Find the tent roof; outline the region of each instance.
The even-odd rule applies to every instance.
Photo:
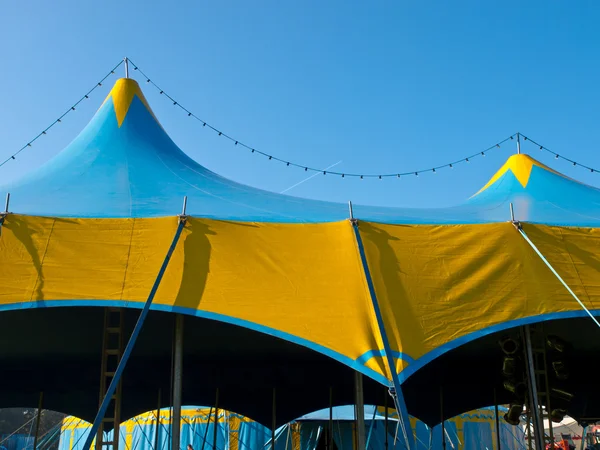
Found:
[[[45,165],[12,184],[0,187],[0,192],[11,192],[11,211],[21,214],[62,217],[149,217],[172,216],[180,212],[183,197],[188,196],[188,213],[195,216],[227,220],[271,222],[326,222],[343,220],[348,217],[347,205],[298,198],[264,191],[236,183],[213,173],[190,158],[173,142],[158,122],[136,81],[129,79],[119,79],[91,121],[73,142]],[[509,202],[515,203],[516,219],[544,224],[594,226],[600,224],[600,191],[565,177],[526,155],[513,155],[483,189],[469,200],[455,207],[438,209],[395,208],[355,206],[355,216],[363,220],[391,223],[430,224],[483,223],[509,220]]]

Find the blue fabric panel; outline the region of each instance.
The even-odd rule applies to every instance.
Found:
[[[210,171],[187,156],[171,139],[137,96],[132,101],[122,126],[118,126],[112,97],[106,101],[88,125],[70,145],[45,165],[13,183],[0,186],[0,196],[11,192],[11,211],[22,214],[67,217],[148,217],[173,216],[180,213],[184,196],[188,196],[188,213],[194,216],[230,220],[292,223],[301,222],[328,222],[348,219],[348,205],[298,198],[260,190],[228,180]],[[374,207],[354,205],[355,217],[364,220],[391,223],[420,224],[467,224],[505,221],[509,219],[509,203],[514,203],[517,220],[557,225],[600,226],[600,191],[534,165],[525,189],[510,170],[482,193],[455,207],[436,209]]]

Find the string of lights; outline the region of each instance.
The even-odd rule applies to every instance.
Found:
[[[536,146],[541,150],[553,155],[557,159],[561,159],[570,163],[574,166],[578,166],[588,170],[593,173],[598,173],[600,170],[578,162],[557,153],[531,139],[521,133],[516,133],[483,150],[465,157],[450,162],[425,169],[388,173],[348,173],[318,168],[290,161],[262,151],[243,142],[226,133],[205,121],[188,109],[183,106],[154,82],[132,61],[128,59],[134,70],[139,72],[146,79],[147,83],[153,86],[160,94],[169,100],[189,117],[197,121],[220,137],[224,137],[235,145],[244,148],[252,153],[265,157],[269,160],[277,162],[309,172],[337,176],[343,178],[347,177],[360,178],[399,178],[403,176],[417,176],[424,173],[435,173],[441,169],[451,168],[462,163],[468,163],[475,158],[484,156],[491,151],[500,148],[503,144],[519,135],[525,140]],[[37,135],[14,153],[0,163],[0,167],[13,160],[22,152],[28,148],[51,129],[61,122],[63,118],[76,109],[78,105],[89,97],[108,78],[123,64],[125,60],[122,60],[73,105]]]
[[[553,155],[556,159],[560,159],[566,161],[570,163],[574,166],[578,166],[586,169],[593,173],[598,173],[600,169],[596,169],[563,156],[557,153],[538,143],[522,134],[521,135],[525,141],[528,141],[535,146],[539,147],[539,150],[544,151]]]
[[[18,155],[26,149],[32,146],[32,144],[44,135],[57,124],[61,123],[62,119],[70,113],[76,110],[76,107],[83,101],[89,98],[89,97],[97,88],[101,87],[104,81],[113,74],[115,74],[115,70],[125,62],[122,59],[115,67],[98,82],[83,96],[67,110],[36,136],[14,153],[0,163],[0,168],[10,161],[15,160]]]
[[[285,165],[302,169],[307,172],[321,173],[324,175],[331,175],[338,176],[342,178],[348,177],[359,178],[398,178],[409,175],[416,176],[428,172],[435,173],[441,169],[450,168],[462,163],[468,163],[473,159],[477,157],[484,157],[488,152],[501,147],[501,145],[510,140],[514,139],[516,133],[489,147],[483,150],[465,157],[447,163],[424,169],[390,173],[371,173],[367,174],[353,173],[349,173],[327,170],[297,163],[277,157],[273,155],[259,150],[237,139],[208,123],[191,111],[183,106],[176,100],[161,88],[136,65],[133,61],[129,60],[134,70],[139,72],[146,80],[146,83],[151,85],[163,96],[170,100],[172,104],[180,109],[187,114],[187,116],[199,122],[205,127],[216,133],[220,137],[227,139],[236,146],[240,146],[248,150],[252,153],[265,157],[270,160],[285,164]]]

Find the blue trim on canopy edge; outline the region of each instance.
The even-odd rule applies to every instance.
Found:
[[[361,364],[365,364],[371,359],[377,357],[385,357],[385,349],[374,349],[368,351],[364,353],[354,361]],[[408,363],[412,363],[416,360],[406,353],[395,351],[391,351],[391,356],[395,359],[399,359],[404,361]]]
[[[569,311],[544,314],[517,319],[507,322],[500,323],[484,329],[473,332],[449,342],[427,353],[416,360],[408,367],[398,374],[401,384],[417,371],[444,354],[461,346],[475,340],[497,332],[520,326],[548,321],[550,320],[589,317],[585,311],[580,311]],[[600,316],[600,309],[595,309],[590,311],[596,316]]]

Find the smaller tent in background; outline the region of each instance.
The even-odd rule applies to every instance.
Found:
[[[495,408],[484,408],[462,414],[446,421],[444,425],[446,442],[446,449],[467,450],[496,449],[495,420]],[[333,407],[333,450],[353,450],[355,437],[354,406]],[[330,414],[328,408],[302,417],[290,425],[294,431],[294,424],[299,424],[297,428],[300,435],[300,442],[312,442],[318,436],[318,444],[311,447],[304,447],[300,450],[313,450],[318,447],[325,448],[325,444],[320,442],[327,433]],[[365,406],[365,433],[367,450],[386,450],[385,408],[381,407]],[[417,450],[442,450],[442,428],[441,424],[432,429],[417,419],[411,417],[411,424],[416,434]],[[500,419],[500,431],[501,449],[512,450],[525,449],[525,438],[522,428],[510,426]],[[405,448],[401,436],[396,411],[388,409],[387,449],[401,450]],[[501,417],[507,409],[500,407]],[[286,450],[278,445],[277,450]]]
[[[213,450],[216,441],[216,450],[271,450],[271,430],[252,420],[228,411],[218,410],[218,426],[215,433],[215,414],[212,408],[187,406],[182,411],[182,429],[181,440],[182,450],[190,443],[194,450]],[[494,408],[485,408],[458,416],[445,422],[446,449],[461,450],[496,449]],[[158,450],[170,450],[170,408],[161,409],[157,438],[157,424],[156,411],[148,412],[133,418],[121,424],[119,450],[154,450],[156,441]],[[276,450],[318,450],[328,448],[329,410],[325,409],[304,416],[276,430]],[[387,440],[385,430],[385,411],[383,407],[365,406],[365,433],[367,450],[403,450],[404,446],[398,424],[396,411],[388,409]],[[333,450],[353,450],[355,446],[354,406],[341,406],[333,408]],[[61,430],[59,450],[81,450],[90,428],[90,423],[69,416],[64,422]],[[417,434],[417,450],[442,450],[442,429],[440,425],[432,429],[418,420],[411,418],[412,425]],[[516,450],[525,449],[525,438],[522,428],[510,426],[500,420],[501,450]]]
[[[215,412],[214,408],[187,406],[182,408],[181,417],[181,445],[184,450],[189,444],[196,450],[212,450],[215,443],[217,449],[238,450],[248,450],[261,449],[271,436],[271,431],[262,425],[238,414],[223,410],[218,410],[218,426],[215,431]],[[120,429],[119,450],[170,450],[171,446],[170,440],[171,416],[171,408],[162,408],[160,412],[157,436],[157,416],[155,410],[137,416],[122,423]],[[60,438],[59,450],[82,450],[87,436],[91,427],[90,423],[74,417],[67,417],[63,422]],[[106,434],[107,440],[112,440],[112,431]]]

